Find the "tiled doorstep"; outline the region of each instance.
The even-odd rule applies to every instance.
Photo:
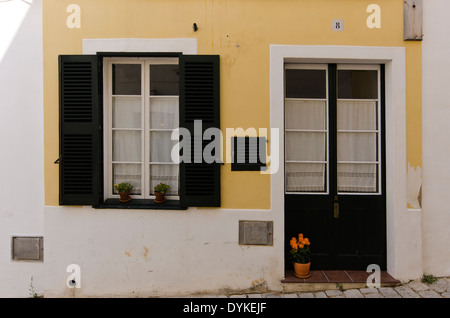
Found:
[[[280,281],[283,283],[349,283],[366,283],[368,278],[370,274],[364,271],[342,270],[315,270],[311,272],[311,276],[306,279],[299,278],[294,275],[293,271],[286,271],[285,278]],[[381,284],[398,284],[401,282],[391,277],[387,272],[383,271],[380,274]]]

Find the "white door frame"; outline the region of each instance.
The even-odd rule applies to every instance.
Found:
[[[393,276],[399,279],[406,279],[417,276],[422,259],[421,246],[413,251],[408,246],[409,232],[421,233],[421,227],[420,216],[408,210],[406,196],[406,77],[405,47],[373,47],[351,46],[314,46],[292,45],[270,45],[270,114],[271,128],[277,128],[284,132],[284,114],[283,110],[284,92],[284,62],[309,63],[376,64],[385,64],[386,106],[386,195],[387,271]],[[278,149],[280,166],[278,172],[271,175],[271,210],[283,214],[279,216],[284,222],[284,166],[284,145],[283,134],[280,133]],[[419,265],[411,267],[411,262],[418,262]]]

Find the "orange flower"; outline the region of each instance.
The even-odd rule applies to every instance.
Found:
[[[290,244],[293,249],[297,249],[297,241],[295,237],[293,237],[290,242]]]

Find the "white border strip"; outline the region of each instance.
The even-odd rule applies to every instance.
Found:
[[[115,39],[83,39],[83,54],[95,54],[98,52],[180,52],[184,54],[197,54],[197,38],[184,38],[162,39],[146,39],[124,38],[117,38]]]

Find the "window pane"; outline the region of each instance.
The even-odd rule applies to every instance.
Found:
[[[338,192],[356,192],[371,193],[377,192],[377,164],[338,164]]]
[[[172,147],[179,141],[175,140],[171,140],[171,136],[172,132],[170,131],[150,131],[150,148],[151,146],[150,155],[150,162],[172,162],[171,155]]]
[[[113,139],[113,153],[112,160],[114,161],[137,162],[141,162],[141,131],[115,130],[112,135]]]
[[[326,98],[326,70],[311,70],[289,69],[285,69],[286,81],[286,98]]]
[[[160,183],[168,184],[171,188],[165,195],[171,196],[175,196],[179,194],[178,192],[179,184],[178,186],[179,169],[179,165],[175,164],[169,164],[171,165],[165,164],[162,165],[158,164],[154,164],[150,166],[150,195],[154,195],[154,187]]]
[[[113,109],[112,113],[113,121],[113,128],[141,128],[141,100],[139,97],[135,98],[131,97],[113,97]]]
[[[337,130],[377,130],[377,102],[367,101],[343,101],[341,100],[337,102]]]
[[[338,133],[337,139],[338,147],[338,161],[371,161],[373,162],[377,160],[377,133],[351,133],[348,132],[344,133]]]
[[[286,160],[301,161],[326,161],[326,133],[296,132],[286,132]]]
[[[150,65],[150,95],[179,95],[179,69],[178,65]]]
[[[113,186],[112,184],[114,194],[119,194],[114,188],[114,184],[118,184],[124,182],[128,182],[132,184],[133,188],[131,191],[132,194],[141,194],[141,164],[113,164]]]
[[[173,129],[178,127],[179,117],[179,103],[177,97],[151,97],[150,100],[150,129]]]
[[[303,129],[326,130],[326,101],[322,101],[288,100],[285,105],[286,113],[286,129]]]
[[[363,70],[338,70],[338,98],[347,99],[378,99],[378,80],[377,71]]]
[[[286,192],[325,192],[325,171],[326,165],[322,164],[286,163],[285,170],[286,168]]]
[[[113,95],[141,95],[141,64],[112,64],[113,78]]]

